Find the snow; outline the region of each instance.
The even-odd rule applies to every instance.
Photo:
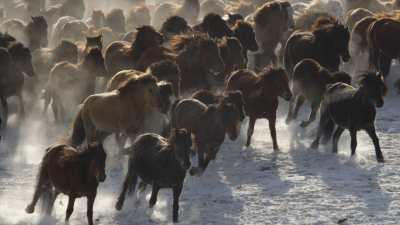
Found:
[[[397,224],[400,218],[400,152],[397,148],[400,143],[399,99],[392,87],[392,93],[386,99],[385,106],[379,110],[376,123],[379,137],[386,161],[383,165],[376,162],[372,144],[367,135],[360,132],[356,158],[350,158],[349,139],[347,132],[342,136],[338,156],[330,153],[330,145],[317,151],[308,149],[311,139],[312,131],[301,135],[292,142],[292,133],[301,131],[297,124],[287,126],[284,121],[287,103],[281,102],[278,126],[278,141],[281,148],[281,152],[273,152],[266,120],[258,120],[251,148],[243,147],[247,125],[243,125],[242,135],[237,142],[226,141],[218,155],[216,160],[212,162],[202,177],[187,177],[180,201],[180,224],[315,224],[344,224]],[[55,128],[49,118],[44,119],[39,113],[34,113],[18,126],[17,118],[11,118],[11,131],[4,136],[0,146],[0,224],[40,224],[44,225],[63,224],[67,201],[65,196],[58,198],[52,217],[44,217],[37,213],[28,216],[24,210],[32,196],[38,165],[47,146],[57,140],[58,136],[65,133],[65,129]],[[160,191],[159,200],[153,210],[148,208],[148,192],[138,200],[128,199],[122,212],[118,212],[113,208],[125,173],[126,158],[109,157],[108,161],[107,180],[100,186],[94,209],[95,223],[99,225],[158,224],[172,224],[172,190],[164,190]],[[86,215],[86,199],[78,199],[70,224],[87,224]],[[106,146],[111,154],[114,147],[111,139]]]

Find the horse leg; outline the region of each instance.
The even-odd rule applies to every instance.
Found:
[[[3,109],[4,112],[2,113],[4,114],[3,117],[5,118],[2,118],[2,122],[1,127],[6,128],[7,128],[8,112],[8,104],[6,98],[2,96],[1,98],[0,96],[0,99]]]
[[[251,138],[254,132],[254,128],[256,120],[256,118],[252,117],[250,117],[248,126],[247,137],[246,147],[249,147],[251,143]]]
[[[333,144],[333,153],[337,153],[338,151],[338,144],[340,137],[342,134],[344,130],[342,127],[338,126],[336,129],[336,131],[334,133],[332,142]]]
[[[47,214],[50,215],[52,211],[54,204],[54,203],[56,199],[59,194],[59,192],[55,190],[53,190],[52,189],[50,198],[46,211],[47,209]]]
[[[296,119],[298,115],[298,113],[300,109],[300,107],[304,104],[305,100],[305,99],[302,95],[298,95],[296,99],[295,107],[293,115],[293,119]]]
[[[93,207],[97,192],[95,190],[94,193],[91,194],[87,196],[87,215],[88,223],[89,225],[93,225]]]
[[[174,223],[178,222],[178,218],[179,204],[179,198],[182,191],[183,186],[182,183],[173,188],[173,221]]]
[[[357,145],[357,130],[355,129],[350,129],[351,143],[351,155],[352,157],[355,153]]]
[[[152,187],[152,191],[151,196],[149,201],[149,205],[151,209],[155,204],[156,204],[157,200],[158,193],[160,189],[158,185],[154,183],[153,183]]]
[[[387,77],[389,75],[390,71],[390,70],[392,59],[386,56],[381,53],[379,55],[378,62],[379,64],[378,71],[382,72],[384,77]]]
[[[311,109],[311,110],[308,121],[304,121],[299,125],[304,128],[306,127],[316,119],[317,112],[319,107],[319,102],[312,102]]]
[[[289,124],[293,119],[293,110],[295,102],[297,98],[297,95],[293,93],[294,97],[291,100],[290,99],[288,112],[286,120],[286,124]]]
[[[204,171],[201,171],[203,167],[204,163],[204,157],[205,153],[204,150],[205,146],[203,145],[198,145],[197,155],[198,157],[198,164],[197,168],[193,167],[191,168],[189,172],[191,176],[198,175],[202,175],[200,174]]]
[[[74,207],[75,199],[75,197],[71,195],[69,195],[68,206],[67,205],[66,215],[65,222],[68,222],[71,215],[72,215]]]
[[[277,144],[276,127],[276,117],[274,114],[274,116],[268,119],[269,123],[270,134],[273,142],[273,147],[274,151],[279,151],[278,142]]]
[[[384,162],[384,158],[382,153],[381,150],[378,137],[377,136],[374,125],[373,124],[367,128],[366,127],[366,131],[369,136],[372,140],[374,145],[376,154],[376,158],[378,162],[382,163]]]
[[[18,94],[19,108],[20,106],[19,111],[19,113],[20,119],[24,119],[25,117],[25,111],[23,97],[22,93],[20,93]]]
[[[133,168],[132,165],[129,165],[128,173],[127,174],[124,181],[122,188],[122,190],[119,196],[115,207],[117,210],[121,210],[123,206],[125,199],[126,193],[128,190],[129,188],[129,193],[133,193],[136,187],[137,180],[137,176],[136,173]]]

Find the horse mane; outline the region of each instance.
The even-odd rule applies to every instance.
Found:
[[[269,79],[278,75],[285,74],[287,74],[286,73],[285,69],[281,68],[282,67],[266,66],[259,74],[259,76],[263,79]]]
[[[358,82],[359,84],[368,83],[376,83],[378,79],[382,79],[374,72],[366,72],[357,76],[358,78]],[[386,95],[388,91],[388,88],[385,82],[382,81],[383,86],[384,90],[384,93],[382,94]]]
[[[132,93],[137,91],[137,84],[138,86],[140,84],[145,85],[152,82],[157,83],[157,79],[155,76],[146,73],[141,75],[133,77],[130,78],[126,81],[117,89],[120,94],[123,95],[128,95]]]
[[[394,11],[386,12],[382,12],[375,14],[375,17],[378,19],[392,19],[400,22],[400,10],[392,10]]]
[[[198,44],[204,41],[212,41],[212,39],[206,34],[198,32],[193,33],[189,34],[178,35],[172,38],[171,42],[172,48],[173,50],[178,52],[180,51],[192,49],[197,46],[198,46]]]
[[[315,31],[326,26],[335,25],[337,25],[339,23],[337,19],[335,17],[331,16],[320,16],[313,24],[311,27],[311,31]]]
[[[238,20],[232,28],[233,31],[241,29],[249,29],[253,30],[253,29],[252,25],[248,22],[242,20]]]
[[[162,25],[161,29],[160,29],[162,33],[168,32],[177,33],[182,33],[186,31],[188,28],[188,24],[186,20],[182,17],[178,16],[172,16],[168,18],[167,19]],[[186,30],[184,30],[185,28]]]

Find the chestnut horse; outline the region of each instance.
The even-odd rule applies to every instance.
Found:
[[[101,144],[90,144],[86,150],[81,151],[65,144],[60,144],[48,148],[42,160],[38,174],[37,183],[32,201],[25,210],[29,214],[33,213],[36,205],[39,199],[43,202],[47,214],[51,214],[52,209],[57,196],[61,193],[65,194],[69,197],[65,220],[67,223],[72,213],[76,198],[87,197],[87,217],[89,225],[93,225],[93,206],[97,193],[97,189],[100,182],[104,182],[106,178],[105,169],[106,154]]]
[[[258,75],[249,70],[239,70],[233,73],[227,80],[226,90],[238,90],[242,92],[245,104],[245,113],[250,117],[248,129],[246,146],[250,145],[252,135],[253,135],[255,123],[257,119],[262,118],[268,119],[270,132],[273,143],[273,147],[275,151],[279,150],[276,133],[276,113],[279,103],[278,98],[279,96],[283,98],[287,101],[291,100],[292,94],[289,87],[289,82],[287,74],[285,70],[280,68],[273,68],[267,67]]]

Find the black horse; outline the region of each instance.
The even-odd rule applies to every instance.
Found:
[[[321,104],[321,116],[317,136],[311,146],[314,149],[318,148],[321,137],[324,143],[328,142],[333,133],[333,152],[337,154],[338,148],[338,142],[341,135],[346,128],[350,131],[351,141],[351,155],[354,155],[357,147],[357,130],[365,130],[373,141],[375,147],[376,157],[378,162],[384,162],[384,158],[380,148],[379,141],[376,133],[374,124],[376,113],[375,107],[379,108],[383,106],[384,102],[383,98],[387,91],[382,74],[368,73],[362,75],[360,81],[360,87],[357,89],[349,85],[342,83],[335,83],[328,88]]]
[[[152,192],[149,204],[151,208],[156,204],[158,192],[162,188],[173,188],[173,221],[178,223],[179,197],[182,191],[183,183],[186,175],[186,171],[191,167],[190,158],[191,147],[192,145],[191,134],[184,129],[172,129],[169,139],[166,139],[156,134],[145,134],[138,137],[131,148],[129,163],[129,168],[120,194],[116,206],[116,210],[121,210],[125,199],[126,191],[129,195],[133,194],[137,183],[137,178],[140,177],[144,184],[152,184]]]

